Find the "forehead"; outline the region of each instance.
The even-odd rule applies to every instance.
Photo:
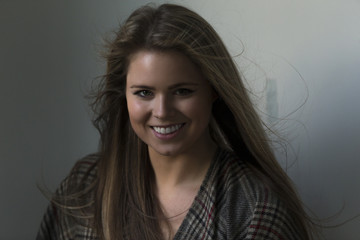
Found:
[[[127,75],[127,82],[155,82],[163,82],[185,81],[199,82],[205,81],[201,72],[199,68],[185,55],[181,53],[174,51],[168,51],[164,52],[158,51],[147,51],[143,50],[136,53],[130,57],[129,65]]]

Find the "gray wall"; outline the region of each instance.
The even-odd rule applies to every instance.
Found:
[[[229,0],[225,2],[213,0],[183,1],[173,1],[191,7],[209,20],[222,36],[234,55],[245,48],[244,54],[236,59],[247,80],[249,88],[259,97],[253,98],[259,109],[280,119],[264,117],[280,135],[288,140],[287,161],[282,148],[278,148],[279,159],[284,167],[290,165],[288,172],[295,182],[306,205],[320,217],[331,216],[345,204],[344,210],[334,223],[350,217],[360,212],[358,205],[360,201],[359,181],[360,113],[358,105],[360,101],[360,33],[358,26],[360,22],[360,2],[355,0],[287,1],[283,0],[261,1]],[[0,0],[0,164],[0,188],[2,192],[0,206],[0,239],[34,239],[39,223],[47,203],[35,184],[45,182],[51,189],[55,188],[77,159],[97,149],[98,135],[91,125],[91,115],[84,97],[92,80],[104,72],[104,64],[98,53],[101,43],[101,37],[117,26],[129,12],[147,1],[106,0],[50,1]],[[343,226],[324,231],[326,239],[358,239],[360,235],[360,222],[359,218]],[[288,114],[297,109],[307,99],[306,104],[288,118]]]
[[[77,159],[97,150],[98,135],[91,125],[91,115],[84,97],[92,80],[103,73],[104,65],[98,54],[102,36],[117,26],[123,17],[136,7],[128,1],[107,1],[102,4],[98,1],[82,0],[84,1],[12,0],[6,1],[0,0],[0,82],[0,115],[0,187],[1,191],[0,210],[0,239],[34,239],[47,202],[36,186],[37,183],[45,183],[52,191],[64,177]]]

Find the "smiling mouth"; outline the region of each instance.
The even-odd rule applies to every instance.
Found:
[[[185,123],[181,123],[183,124],[178,124],[165,127],[158,127],[154,126],[152,127],[156,133],[162,134],[166,135],[164,134],[169,134],[173,133],[177,131],[185,125]]]

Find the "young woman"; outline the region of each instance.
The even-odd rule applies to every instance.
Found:
[[[183,7],[165,3],[157,8],[146,6],[134,11],[121,27],[108,47],[107,62],[107,72],[99,86],[94,106],[97,117],[94,122],[101,135],[100,151],[78,162],[55,194],[42,223],[37,239],[101,239],[105,240],[124,239],[210,239],[311,239],[311,224],[289,179],[277,162],[272,151],[260,120],[254,109],[231,57],[214,29],[199,15]]]

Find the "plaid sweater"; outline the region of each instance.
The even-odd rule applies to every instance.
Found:
[[[234,240],[247,239],[258,240],[262,239],[271,240],[285,240],[300,239],[297,228],[294,224],[291,216],[282,203],[275,194],[265,187],[245,164],[239,159],[230,153],[225,151],[218,151],[215,159],[212,163],[193,203],[175,236],[173,240]],[[86,220],[75,221],[70,217],[62,213],[54,206],[50,205],[45,214],[38,233],[37,240],[63,240],[74,239],[88,240],[97,239],[96,235],[91,227],[86,227]],[[85,173],[91,164],[89,161],[81,161],[78,168],[79,176]],[[89,182],[93,180],[90,173]],[[62,187],[57,190],[61,193]]]

